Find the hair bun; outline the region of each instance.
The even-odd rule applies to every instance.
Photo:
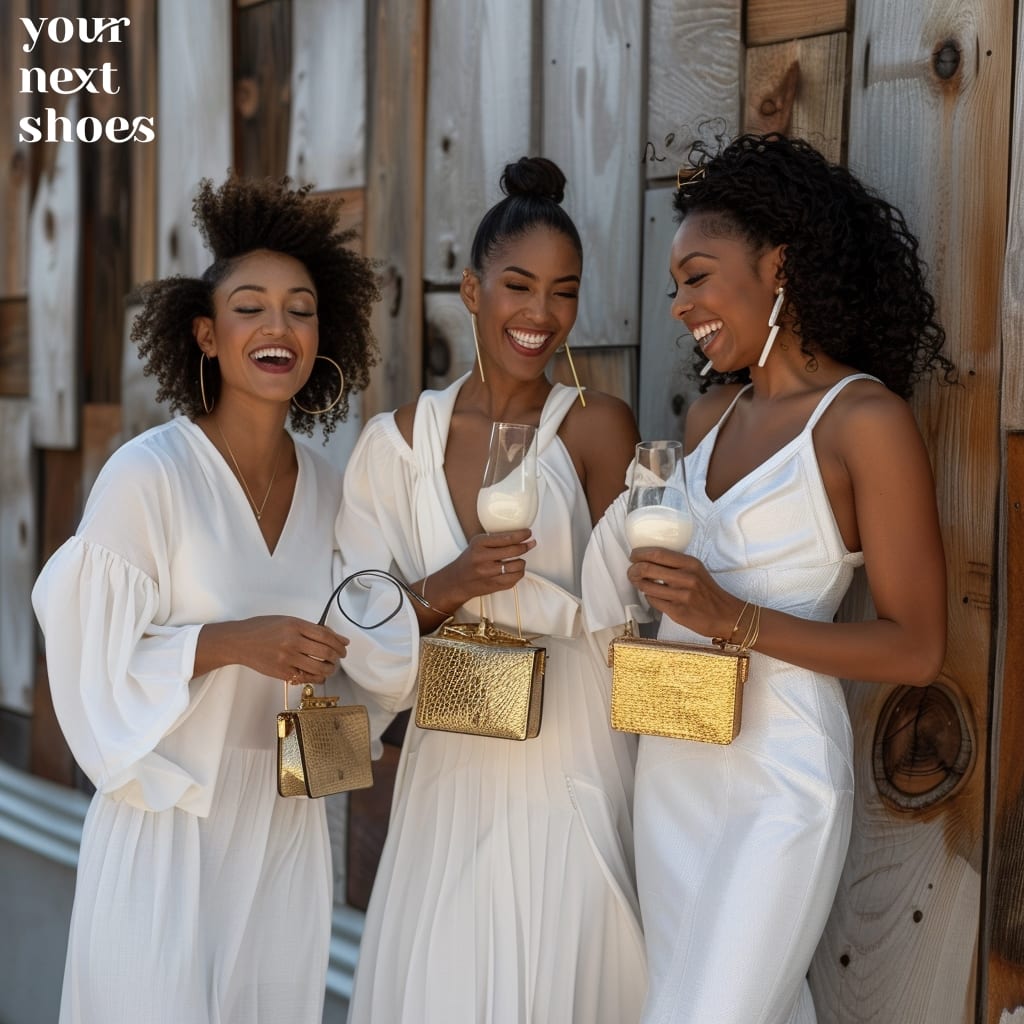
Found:
[[[500,183],[501,191],[509,197],[520,196],[532,196],[546,198],[559,204],[563,201],[566,178],[558,166],[551,160],[541,157],[523,157],[514,163],[506,165]]]

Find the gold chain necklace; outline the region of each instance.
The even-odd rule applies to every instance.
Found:
[[[226,448],[239,480],[241,483],[258,522],[261,521],[263,512],[268,500],[276,478],[280,457],[281,448],[279,444],[268,488],[262,502],[257,506],[251,491],[239,466],[232,449],[218,422],[214,419],[214,423]]]

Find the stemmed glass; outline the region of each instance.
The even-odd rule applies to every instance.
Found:
[[[684,551],[692,536],[693,522],[686,487],[684,455],[681,442],[674,440],[642,441],[637,445],[625,524],[626,539],[632,548],[659,547],[678,552]]]
[[[527,528],[532,525],[538,510],[536,430],[532,425],[503,422],[495,422],[492,427],[487,461],[477,501],[477,513],[481,525],[488,534]],[[518,630],[522,636],[518,596],[513,586]]]

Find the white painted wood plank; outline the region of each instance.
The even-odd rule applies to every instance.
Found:
[[[78,341],[80,320],[79,270],[81,255],[80,167],[81,144],[75,140],[58,144],[52,174],[39,181],[30,216],[28,290],[30,387],[33,442],[40,447],[67,449],[77,446],[79,430],[79,370]],[[80,109],[79,96],[72,96],[64,113],[74,124]]]
[[[366,48],[365,0],[292,0],[293,51],[290,131],[288,153],[288,174],[299,183],[312,183],[320,190],[360,187],[365,184]]]
[[[543,67],[543,153],[558,162],[569,179],[565,206],[576,222],[584,245],[584,278],[574,341],[580,346],[637,344],[639,336],[639,279],[643,172],[642,168],[644,108],[643,0],[595,0],[586,4],[544,4]]]
[[[648,180],[659,178],[675,180],[679,166],[684,163],[691,142],[716,130],[730,137],[736,134],[740,123],[741,97],[741,73],[744,59],[741,0],[649,0],[649,55],[647,71],[647,146],[644,163]]]
[[[426,386],[435,389],[444,388],[475,365],[476,359],[470,316],[458,292],[431,292],[425,298],[426,342]]]
[[[158,151],[158,277],[171,274],[198,275],[211,261],[192,222],[191,202],[199,182],[205,176],[222,183],[232,162],[232,93],[231,5],[225,2],[209,3],[205,0],[177,0],[159,4],[158,106],[155,126]]]
[[[36,511],[31,433],[31,409],[29,400],[17,398],[0,398],[0,707],[19,712],[31,713],[35,662],[35,639],[37,634],[30,596],[36,572]]]
[[[478,0],[472,5],[459,0],[435,0],[431,3],[426,140],[426,194],[424,252],[425,278],[432,283],[456,283],[468,261],[473,232],[483,212],[501,198],[499,179],[505,165],[531,152],[531,111],[535,100],[533,80],[532,0]]]
[[[641,341],[639,353],[640,388],[638,422],[641,436],[646,439],[681,439],[686,409],[699,392],[696,383],[688,379],[693,341],[686,327],[671,317],[671,280],[668,269],[671,244],[677,227],[672,207],[673,188],[648,189],[645,197],[643,261]]]

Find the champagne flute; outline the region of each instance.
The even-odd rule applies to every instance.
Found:
[[[692,536],[693,522],[686,488],[684,456],[681,442],[673,439],[637,443],[625,524],[626,539],[632,548],[659,547],[678,552],[684,551]]]
[[[477,501],[477,513],[481,525],[488,534],[527,528],[532,525],[538,509],[536,428],[530,425],[495,421],[492,427],[487,461]],[[522,632],[518,596],[513,586],[517,626],[521,638]]]

